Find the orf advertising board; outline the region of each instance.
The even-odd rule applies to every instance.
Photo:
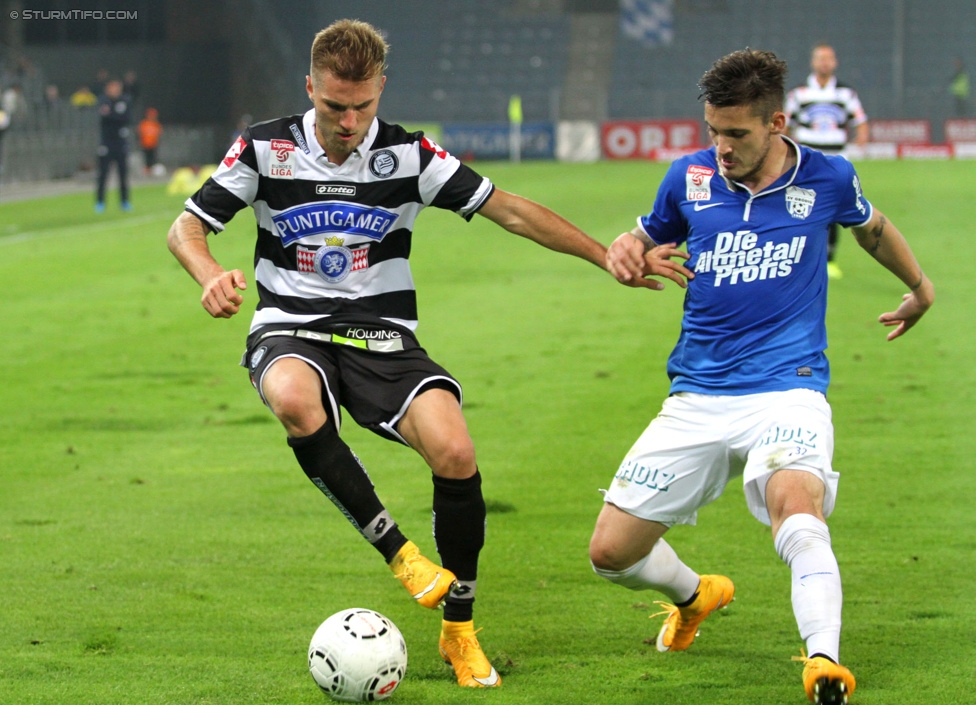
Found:
[[[602,151],[605,159],[646,159],[662,161],[670,161],[685,154],[691,153],[701,148],[699,122],[695,120],[650,120],[646,121],[612,121],[601,124]]]

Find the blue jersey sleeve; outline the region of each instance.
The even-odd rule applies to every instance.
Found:
[[[688,229],[679,208],[683,185],[684,173],[674,162],[670,167],[659,187],[653,208],[650,213],[639,218],[638,223],[644,231],[655,243],[660,244],[674,242],[680,244],[684,242],[687,238]]]
[[[873,206],[864,198],[859,179],[853,164],[841,157],[835,157],[835,166],[843,173],[838,196],[838,211],[834,221],[847,228],[864,225],[871,218]]]

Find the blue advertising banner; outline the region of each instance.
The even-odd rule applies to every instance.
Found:
[[[482,124],[443,124],[440,145],[453,155],[461,159],[508,159],[510,155],[509,141],[511,126],[507,123],[486,123]],[[520,143],[520,155],[522,159],[553,159],[555,155],[555,127],[549,122],[527,122],[520,125],[521,138]]]

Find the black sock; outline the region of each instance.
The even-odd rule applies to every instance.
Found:
[[[407,541],[375,493],[373,485],[359,459],[338,435],[334,422],[330,419],[318,430],[309,436],[287,439],[298,461],[306,475],[336,506],[366,539],[390,562],[399,550]]]
[[[818,657],[823,658],[835,664],[838,663],[834,659],[824,654],[818,652],[810,655],[809,658],[812,659]]]
[[[434,476],[433,519],[435,541],[443,566],[453,572],[458,580],[458,584],[448,597],[444,606],[444,620],[449,621],[468,621],[472,619],[479,553],[484,544],[486,509],[481,490],[481,477],[478,471],[472,477],[460,480]]]
[[[687,600],[681,603],[675,603],[675,606],[681,608],[689,606],[698,598],[699,594],[699,589],[696,589],[692,596]]]

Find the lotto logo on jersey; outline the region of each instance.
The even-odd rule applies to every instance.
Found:
[[[792,266],[800,262],[806,241],[806,236],[795,236],[790,242],[777,244],[772,242],[758,244],[758,234],[747,230],[718,233],[714,249],[700,254],[694,268],[695,273],[714,273],[714,286],[718,287],[724,284],[734,285],[788,276],[792,271]]]
[[[272,178],[287,179],[294,179],[294,173],[296,148],[294,143],[288,140],[272,139],[270,142],[270,154],[269,175]]]
[[[307,204],[288,209],[271,217],[284,246],[308,236],[326,233],[338,233],[348,236],[360,235],[375,240],[382,240],[389,231],[397,217],[395,213],[379,207],[369,207],[352,203],[328,201]]]
[[[246,143],[240,135],[230,148],[222,161],[222,164],[229,169],[236,161],[246,146]]]
[[[689,165],[686,174],[687,200],[692,201],[702,201],[711,199],[711,193],[710,182],[715,173],[715,169],[698,165]]]

